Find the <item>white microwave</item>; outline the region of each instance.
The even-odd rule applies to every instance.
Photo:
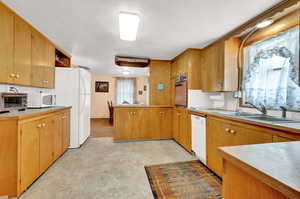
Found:
[[[48,93],[40,92],[33,92],[28,94],[28,102],[27,107],[30,108],[42,108],[51,107],[56,105],[56,95]]]

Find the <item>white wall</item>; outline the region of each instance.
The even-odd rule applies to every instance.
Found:
[[[7,92],[9,91],[9,87],[13,86],[13,87],[17,88],[20,93],[24,93],[37,92],[41,91],[51,93],[55,93],[55,89],[50,89],[42,88],[32,87],[20,86],[9,84],[0,84],[0,92]]]
[[[253,108],[249,108],[239,107],[239,100],[233,98],[233,93],[231,92],[224,92],[206,93],[199,90],[189,90],[188,93],[188,107],[192,107],[211,108],[223,108],[221,109],[236,111],[238,108],[238,110],[246,112],[258,113],[260,112]],[[291,118],[300,119],[300,112],[292,112],[288,111],[287,113],[287,117]],[[281,111],[273,111],[268,110],[268,115],[277,116],[281,116]]]

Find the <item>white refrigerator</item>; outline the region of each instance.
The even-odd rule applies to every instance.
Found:
[[[90,122],[91,88],[91,74],[88,70],[81,68],[62,68],[56,67],[55,85],[56,101],[57,106],[72,106],[71,113],[71,121],[70,148],[77,148],[81,146],[87,139],[90,135]]]

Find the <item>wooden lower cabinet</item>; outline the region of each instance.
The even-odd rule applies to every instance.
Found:
[[[187,111],[186,109],[174,109],[173,112],[173,138],[182,146],[188,151],[191,152],[191,131],[189,127],[191,124],[190,116]]]
[[[61,121],[60,119],[61,123],[62,139],[62,151],[66,151],[69,148],[70,144],[70,111],[66,112],[60,115]]]
[[[61,134],[61,132],[57,125],[57,121],[55,119],[56,116],[53,116],[53,117],[45,119],[40,121],[39,132],[39,141],[40,145],[39,148],[40,152],[39,163],[40,173],[41,173],[45,172],[52,163],[54,160],[54,143],[55,139],[54,138],[59,135],[56,134]]]
[[[288,197],[284,195],[280,192],[274,189],[260,180],[255,176],[249,173],[244,169],[231,163],[230,161],[224,160],[225,167],[224,168],[223,185],[222,192],[224,199],[288,199]]]
[[[33,121],[31,122],[25,123],[21,125],[21,134],[20,153],[21,153],[20,157],[21,161],[20,163],[21,171],[20,170],[21,176],[20,182],[21,186],[21,192],[23,192],[27,187],[31,185],[34,180],[37,179],[40,174],[40,155],[39,151],[40,147],[40,130],[39,125],[40,121]]]
[[[43,173],[50,167],[52,163],[56,160],[68,149],[70,141],[66,136],[70,136],[70,116],[69,118],[70,112],[69,107],[46,114],[37,115],[23,119],[9,118],[0,120],[0,128],[5,130],[0,131],[0,162],[7,162],[10,167],[4,167],[0,164],[0,196],[18,197]],[[4,155],[9,153],[9,156]]]
[[[269,143],[273,142],[273,137],[271,134],[264,132],[263,128],[252,126],[252,128],[249,128],[241,123],[235,122],[231,122],[213,117],[209,117],[207,121],[207,155],[208,167],[214,171],[217,175],[222,176],[222,171],[223,167],[222,163],[222,159],[217,150],[218,147],[227,146],[245,145],[252,144]]]
[[[172,118],[172,113],[171,109],[167,108],[115,108],[114,113],[114,123],[115,131],[114,140],[137,140],[154,139],[158,139],[171,138],[172,136],[171,122]]]

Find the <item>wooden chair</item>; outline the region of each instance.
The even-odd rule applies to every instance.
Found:
[[[112,126],[113,124],[113,114],[114,116],[113,111],[114,113],[113,108],[112,101],[107,101],[109,112],[109,122]]]

